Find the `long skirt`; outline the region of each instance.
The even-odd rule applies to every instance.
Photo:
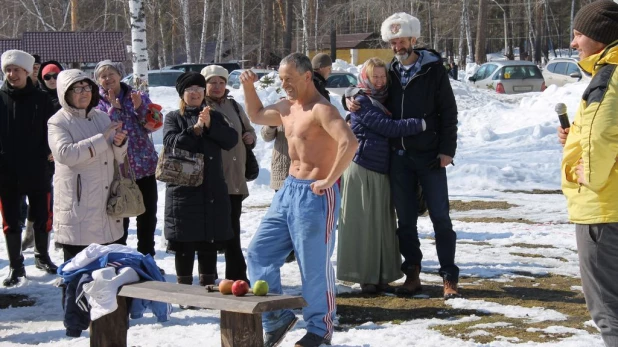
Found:
[[[403,277],[401,270],[401,258],[396,231],[396,215],[391,199],[389,179],[387,175],[368,170],[352,162],[342,177],[341,209],[338,228],[337,271],[337,279],[362,284],[386,284]]]

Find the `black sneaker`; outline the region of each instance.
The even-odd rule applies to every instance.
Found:
[[[308,333],[295,343],[295,347],[318,347],[322,345],[331,345],[331,344],[330,340],[326,339],[323,337],[313,333],[308,332]]]
[[[285,336],[295,325],[298,319],[299,318],[293,317],[293,319],[287,324],[271,332],[266,332],[264,336],[264,347],[277,347],[282,341]]]
[[[8,287],[13,286],[19,283],[20,282],[20,278],[24,278],[26,275],[24,266],[22,266],[18,268],[10,268],[8,276],[3,280],[3,286]]]

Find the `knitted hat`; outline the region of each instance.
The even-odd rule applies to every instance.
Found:
[[[9,50],[4,52],[0,58],[1,62],[1,66],[2,72],[6,73],[6,67],[10,65],[15,65],[22,68],[27,71],[28,74],[32,74],[33,70],[33,65],[35,64],[35,60],[33,56],[23,51],[19,50]]]
[[[176,83],[176,89],[180,97],[182,97],[185,89],[191,86],[195,85],[201,87],[206,88],[206,80],[203,75],[194,71],[189,71],[182,74],[177,78]]]
[[[381,34],[383,41],[388,42],[392,39],[397,38],[415,37],[416,38],[420,37],[421,31],[420,21],[415,17],[404,12],[400,12],[392,15],[383,22],[381,26]]]
[[[98,82],[99,75],[103,67],[110,67],[114,69],[119,74],[121,78],[125,76],[126,74],[124,65],[120,62],[113,62],[110,60],[105,60],[100,62],[95,66],[94,73],[95,80]]]
[[[584,6],[580,9],[575,17],[573,24],[573,29],[598,42],[608,45],[618,39],[618,4],[610,0],[598,0]]]
[[[50,73],[54,73],[58,74],[61,70],[59,67],[54,64],[48,64],[42,69],[41,76],[44,76]]]
[[[313,57],[312,62],[312,68],[315,70],[325,67],[333,66],[332,65],[332,61],[330,57],[327,54],[323,53],[318,53]]]
[[[201,75],[203,75],[205,79],[206,83],[210,78],[215,77],[221,77],[227,82],[229,75],[228,70],[222,67],[223,66],[215,65],[210,65],[205,67],[201,70]]]
[[[33,56],[35,60],[35,64],[41,64],[41,59],[39,55],[35,54],[31,55]]]

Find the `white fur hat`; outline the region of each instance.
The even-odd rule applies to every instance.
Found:
[[[2,72],[6,72],[6,67],[10,65],[14,65],[18,66],[22,68],[28,72],[28,74],[32,74],[35,61],[34,57],[26,52],[19,50],[8,50],[3,53],[0,59]]]
[[[205,67],[201,70],[201,74],[204,76],[206,81],[215,76],[223,78],[227,83],[228,80],[229,74],[227,70],[221,66],[217,65],[210,65]]]
[[[404,12],[400,12],[392,15],[383,22],[381,28],[381,34],[383,41],[388,42],[392,39],[406,37],[412,37],[419,38],[421,33],[420,21],[415,17]]]

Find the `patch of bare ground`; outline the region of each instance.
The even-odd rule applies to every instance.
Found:
[[[456,220],[471,223],[513,223],[534,224],[539,224],[528,219],[520,218],[514,218],[492,217],[458,217],[452,219]]]
[[[505,210],[509,209],[513,207],[517,207],[518,205],[511,204],[505,201],[489,201],[475,200],[471,201],[451,200],[450,203],[450,207],[451,211],[460,211],[462,212],[476,210],[487,210],[494,209]]]
[[[558,195],[562,195],[563,194],[561,190],[550,190],[534,189],[532,190],[505,190],[502,192],[511,193],[519,193],[530,194],[549,195],[554,194]]]
[[[28,296],[20,294],[0,294],[0,309],[5,309],[11,307],[27,307],[35,305],[35,300],[28,297]]]
[[[563,262],[567,262],[569,261],[565,258],[561,257],[550,257],[539,254],[533,253],[526,253],[510,252],[511,255],[530,258],[540,258],[555,259],[559,260]]]
[[[430,295],[428,299],[359,294],[342,294],[337,297],[338,312],[342,328],[351,327],[370,322],[379,323],[392,322],[396,323],[413,319],[436,318],[459,318],[474,315],[481,318],[473,322],[464,322],[457,324],[440,325],[432,328],[448,336],[468,340],[472,339],[481,343],[494,342],[499,335],[508,338],[517,338],[521,341],[549,342],[553,340],[570,336],[571,334],[552,334],[534,329],[544,329],[550,326],[561,326],[585,330],[596,334],[596,329],[583,325],[589,318],[582,292],[571,290],[571,286],[581,286],[579,279],[564,276],[521,273],[522,277],[517,277],[508,282],[496,281],[490,279],[468,278],[460,278],[461,293],[466,299],[491,301],[503,305],[512,305],[530,308],[541,307],[563,313],[568,317],[566,321],[552,321],[537,323],[531,323],[524,319],[507,318],[501,315],[466,309],[455,309],[445,304],[442,298],[442,286],[437,284],[424,284],[423,294]],[[497,322],[511,323],[507,327],[483,328],[489,335],[470,336],[475,330],[473,325]],[[450,323],[457,322],[450,319]]]

